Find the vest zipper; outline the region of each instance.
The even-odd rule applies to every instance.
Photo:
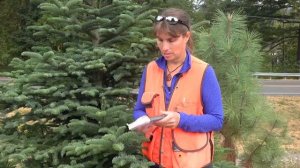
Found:
[[[159,155],[159,167],[162,167],[161,162],[161,154],[162,146],[162,142],[163,138],[164,128],[162,128],[160,140],[160,144]]]
[[[170,103],[172,99],[173,94],[175,90],[178,83],[178,82],[182,76],[183,75],[179,75],[178,79],[175,84],[174,89],[172,91],[170,98],[170,100],[167,106],[165,106],[165,109],[168,110]],[[166,98],[165,94],[166,96],[165,90],[162,91],[164,91],[164,95]]]
[[[162,153],[161,155],[162,144],[164,129],[163,127],[162,129],[160,141],[160,145],[159,156],[159,166],[162,167],[161,162]],[[182,74],[180,74],[177,81],[176,82],[171,94],[170,99],[170,100],[167,106],[166,107],[166,103],[165,104],[165,110],[167,111],[169,107],[172,97],[177,85],[179,80],[182,76]],[[164,100],[165,103],[167,101],[165,100],[166,96],[165,90],[163,85],[164,98],[165,102]]]

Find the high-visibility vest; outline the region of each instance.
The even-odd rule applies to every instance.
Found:
[[[204,167],[212,162],[213,154],[213,136],[212,132],[197,133],[191,132],[187,132],[179,128],[172,129],[154,126],[152,125],[145,134],[148,139],[149,140],[143,143],[143,153],[148,159],[165,168],[199,168]],[[165,105],[165,97],[163,85],[164,72],[163,69],[159,68],[155,61],[150,62],[147,66],[146,71],[145,89],[141,101],[145,106],[147,115],[151,117],[161,115],[161,110],[165,111],[184,112],[191,115],[203,115],[203,107],[201,95],[201,87],[203,75],[208,64],[192,56],[191,57],[191,68],[186,72],[181,75],[175,87],[170,100],[169,105]]]

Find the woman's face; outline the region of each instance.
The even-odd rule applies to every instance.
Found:
[[[172,62],[176,63],[183,62],[185,58],[186,52],[186,46],[190,36],[190,32],[188,31],[185,35],[181,35],[177,37],[174,37],[164,32],[158,32],[156,35],[157,46],[159,47],[161,53],[166,60]]]

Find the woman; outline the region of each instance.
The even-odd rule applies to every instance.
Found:
[[[213,131],[217,131],[221,129],[223,124],[223,112],[220,88],[215,74],[213,68],[206,63],[192,55],[191,30],[189,15],[181,9],[170,8],[163,11],[155,18],[154,31],[157,41],[157,45],[162,55],[156,60],[149,63],[143,73],[139,90],[138,96],[133,115],[136,120],[141,118],[165,115],[163,119],[155,122],[149,126],[138,129],[144,132],[149,141],[143,143],[143,153],[148,159],[156,164],[154,167],[179,168],[189,168],[212,167],[213,149]]]

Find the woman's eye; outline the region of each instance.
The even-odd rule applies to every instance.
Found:
[[[176,40],[176,38],[172,38],[167,40],[169,41],[167,42],[175,42]]]

